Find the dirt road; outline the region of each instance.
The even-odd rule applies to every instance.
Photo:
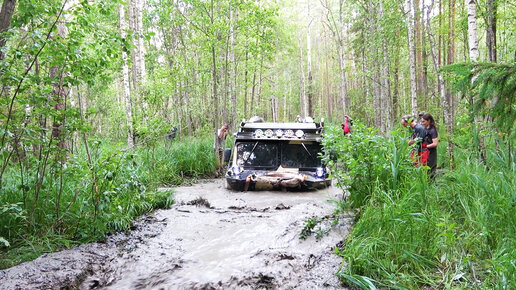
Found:
[[[347,233],[350,220],[343,220],[319,241],[312,236],[303,241],[298,237],[308,218],[330,216],[335,206],[327,201],[342,198],[342,192],[335,187],[311,192],[236,192],[223,189],[223,180],[206,180],[198,184],[174,189],[176,204],[166,210],[160,210],[139,220],[131,234],[120,233],[110,237],[106,243],[94,243],[55,253],[45,255],[37,259],[0,272],[0,289],[53,288],[105,289],[319,289],[341,288],[335,274],[342,260],[331,252]],[[329,221],[321,226],[329,228]]]

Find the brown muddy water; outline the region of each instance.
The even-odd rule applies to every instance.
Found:
[[[105,243],[86,244],[73,249],[44,255],[37,259],[0,272],[0,289],[214,289],[335,289],[341,287],[335,275],[343,260],[332,253],[348,233],[352,217],[341,219],[336,227],[330,228],[331,218],[321,224],[321,230],[329,230],[328,234],[319,239],[311,236],[304,240],[300,240],[300,233],[309,217],[323,218],[331,215],[335,207],[330,201],[342,199],[342,191],[335,187],[312,192],[237,192],[224,189],[222,179],[204,181],[192,186],[174,188],[176,204],[169,209],[157,211],[138,220],[130,233],[120,233],[110,236]]]

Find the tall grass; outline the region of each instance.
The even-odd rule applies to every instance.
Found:
[[[125,151],[122,144],[114,145],[96,141],[90,142],[91,164],[84,149],[68,156],[64,162],[58,160],[49,163],[48,173],[42,180],[40,195],[36,198],[35,193],[38,179],[34,173],[36,167],[30,167],[30,160],[25,160],[22,169],[15,162],[6,171],[0,193],[0,269],[5,268],[36,257],[43,253],[89,241],[102,240],[106,233],[127,230],[131,225],[134,218],[153,209],[169,207],[173,202],[172,190],[157,190],[158,186],[177,185],[183,183],[186,179],[207,176],[215,171],[216,163],[212,148],[212,138],[186,138],[182,140],[166,140],[155,142],[147,146]]]
[[[405,142],[399,142],[404,132],[393,132],[393,137],[377,142],[374,132],[357,125],[351,138],[338,136],[338,131],[330,131],[325,150],[338,150],[338,160],[334,169],[337,177],[350,191],[350,197],[344,202],[355,208],[360,208],[360,216],[345,244],[344,248],[337,251],[347,263],[338,274],[343,283],[365,288],[382,287],[420,288],[424,287],[447,288],[462,288],[507,289],[516,287],[516,175],[503,154],[492,153],[489,166],[482,165],[465,150],[458,149],[456,156],[458,165],[456,171],[446,171],[433,182],[428,181],[424,168],[414,168],[408,158]],[[360,158],[366,153],[358,154],[362,149],[356,149],[356,143],[361,144],[365,141],[372,145],[367,148],[367,162],[384,164],[360,164]],[[375,167],[374,174],[364,174]]]

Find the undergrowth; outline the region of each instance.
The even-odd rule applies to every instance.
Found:
[[[495,150],[492,143],[487,165],[480,162],[475,153],[458,143],[455,154],[457,167],[454,171],[443,169],[434,181],[427,180],[426,168],[415,168],[408,157],[410,148],[406,144],[409,131],[401,130],[392,132],[390,138],[377,136],[375,131],[356,123],[352,136],[343,136],[338,128],[330,128],[325,139],[325,149],[334,159],[326,158],[339,185],[349,191],[349,196],[337,206],[342,209],[352,208],[360,213],[351,233],[346,240],[344,249],[334,249],[343,259],[345,265],[337,274],[344,285],[361,287],[365,289],[384,288],[457,288],[510,289],[516,287],[516,178],[514,156],[510,159],[507,152]],[[445,155],[439,156],[441,166]],[[440,142],[439,147],[446,147],[445,143]],[[464,137],[464,144],[468,144],[468,138]]]
[[[30,153],[18,164],[23,164],[22,168],[14,162],[5,172],[0,190],[0,270],[37,257],[43,253],[73,246],[82,243],[104,239],[106,233],[128,230],[134,218],[157,208],[166,208],[173,204],[172,190],[158,190],[158,186],[180,185],[188,180],[211,175],[215,170],[216,163],[212,148],[212,138],[185,138],[181,140],[164,140],[127,150],[122,150],[123,145],[112,145],[99,140],[89,142],[90,162],[84,148],[79,148],[78,152],[69,153],[65,159],[49,162],[45,178],[36,178],[37,164],[30,159],[35,159]]]

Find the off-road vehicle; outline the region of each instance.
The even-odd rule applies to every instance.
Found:
[[[321,141],[324,128],[324,120],[317,124],[310,118],[305,118],[306,122],[284,123],[273,123],[265,122],[260,118],[253,117],[248,121],[243,120],[234,136],[234,145],[231,151],[227,150],[226,157],[228,164],[226,175],[226,188],[243,191],[252,190],[305,190],[325,188],[331,184],[331,180],[328,176],[328,170],[321,160],[322,148]]]

